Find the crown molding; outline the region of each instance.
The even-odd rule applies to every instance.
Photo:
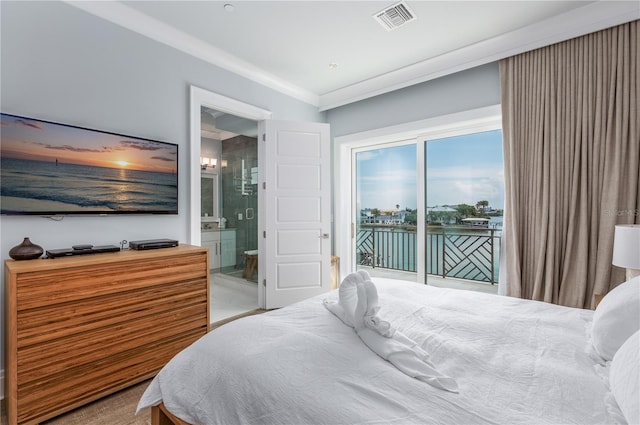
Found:
[[[640,19],[640,3],[633,1],[616,2],[601,0],[514,31],[417,63],[383,75],[376,77],[321,95],[320,99],[319,110],[324,111],[447,75],[500,60],[511,56],[635,20]]]
[[[296,99],[317,107],[324,111],[485,64],[541,47],[635,20],[640,19],[640,4],[635,1],[615,1],[601,0],[534,24],[391,72],[320,95],[292,84],[248,62],[123,4],[116,1],[98,1],[66,0],[67,4],[167,45]]]
[[[188,34],[136,10],[117,1],[101,1],[69,0],[64,2],[93,15],[140,34],[224,69],[294,98],[315,106],[319,106],[319,95],[292,84],[254,65]]]

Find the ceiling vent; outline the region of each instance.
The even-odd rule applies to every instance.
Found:
[[[416,19],[415,15],[404,1],[401,1],[392,5],[373,15],[374,19],[380,23],[387,31],[393,30],[407,23]]]

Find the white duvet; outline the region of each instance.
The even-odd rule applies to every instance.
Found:
[[[438,370],[457,381],[459,393],[443,391],[408,376],[370,350],[350,327],[323,307],[323,299],[337,299],[337,291],[275,311],[234,321],[211,332],[180,353],[161,370],[141,398],[138,409],[163,402],[169,411],[191,424],[503,424],[598,424],[617,423],[604,404],[609,389],[597,374],[587,335],[594,312],[507,297],[421,285],[415,283],[376,278],[380,309],[378,314],[429,353],[430,359]]]

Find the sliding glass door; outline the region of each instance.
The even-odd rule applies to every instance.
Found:
[[[494,130],[425,141],[425,216],[426,228],[424,241],[425,247],[424,269],[428,275],[460,279],[494,284],[498,282],[499,264],[499,252],[504,202],[504,183],[501,130]]]
[[[374,276],[385,276],[428,283],[430,279],[445,278],[493,284],[498,282],[499,253],[504,199],[504,185],[501,129],[486,131],[452,131],[450,137],[422,137],[409,141],[362,147],[352,150],[353,202],[352,254],[357,269],[366,269]]]
[[[367,269],[372,274],[383,275],[395,272],[416,272],[417,260],[416,248],[417,244],[416,231],[417,209],[417,160],[416,145],[414,141],[409,141],[382,146],[378,146],[372,149],[365,148],[354,151],[355,185],[355,261],[358,269]],[[412,279],[416,277],[404,274]]]

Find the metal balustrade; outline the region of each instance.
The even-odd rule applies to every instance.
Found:
[[[425,237],[426,254],[424,259],[427,274],[478,281],[494,284],[498,283],[499,265],[499,254],[501,230],[493,228],[478,228],[466,226],[427,226]],[[359,264],[374,267],[404,271],[417,272],[416,259],[417,236],[415,228],[396,226],[372,225],[360,225],[356,237],[356,251]]]

